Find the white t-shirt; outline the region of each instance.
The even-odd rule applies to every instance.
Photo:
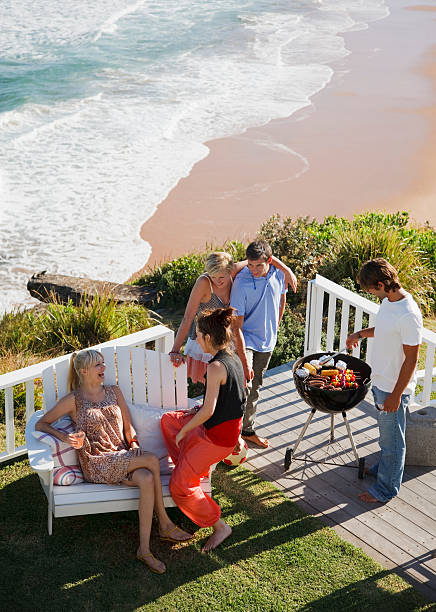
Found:
[[[372,377],[372,384],[381,390],[389,393],[393,390],[398,379],[399,373],[405,358],[403,349],[403,345],[415,346],[422,343],[422,316],[418,306],[410,294],[406,293],[405,298],[391,303],[386,297],[382,302],[375,321],[374,342],[371,357]],[[414,374],[403,394],[413,394],[416,384],[416,374]]]

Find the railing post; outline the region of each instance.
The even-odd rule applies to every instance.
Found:
[[[305,338],[304,353],[305,355],[311,353],[312,335],[312,322],[314,319],[315,314],[312,310],[312,303],[314,286],[315,280],[309,280],[307,287],[306,315],[305,324]]]
[[[355,313],[354,332],[358,331],[362,329],[362,321],[363,313],[362,308],[356,306]],[[359,358],[360,356],[361,349],[360,342],[357,347],[353,348],[353,356]]]
[[[333,351],[334,345],[335,322],[336,314],[336,298],[333,294],[329,294],[328,316],[327,325],[327,330],[326,351]]]
[[[305,354],[308,354],[320,351],[321,347],[322,314],[323,308],[324,289],[316,287],[316,281],[314,280],[309,282],[308,287],[308,294],[306,310],[306,331]]]
[[[370,364],[371,366],[371,359],[373,347],[374,339],[372,338],[367,338],[366,362]],[[375,327],[375,323],[376,315],[374,314],[370,314],[369,316],[369,320],[368,327],[370,328]]]
[[[349,311],[350,303],[345,300],[342,300],[341,321],[340,329],[340,333],[339,348],[342,348],[345,344],[346,338],[348,337],[349,315]]]
[[[425,368],[424,385],[422,397],[422,405],[428,405],[430,402],[432,387],[433,368],[435,351],[435,345],[433,344],[427,343],[426,359]]]
[[[29,380],[31,381],[26,381],[25,385],[26,389],[26,423],[35,411],[34,406],[34,380]]]
[[[7,453],[12,454],[15,449],[15,437],[14,414],[13,387],[6,387],[5,390],[5,414],[6,436],[6,449]]]

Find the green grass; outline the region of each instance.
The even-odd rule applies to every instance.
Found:
[[[214,477],[215,497],[222,507],[223,516],[232,526],[233,534],[220,548],[208,555],[202,555],[199,549],[210,531],[199,530],[193,544],[172,546],[162,543],[153,535],[152,548],[168,565],[168,572],[161,577],[151,573],[134,559],[137,542],[137,512],[117,513],[55,519],[53,536],[48,536],[46,530],[46,503],[36,475],[31,473],[26,460],[1,467],[1,555],[3,560],[1,600],[3,610],[50,610],[117,611],[143,610],[156,612],[229,611],[236,612],[293,611],[418,611],[435,609],[410,586],[392,572],[384,569],[356,548],[341,540],[335,532],[302,512],[276,489],[242,468],[230,470],[222,466],[217,469]],[[195,528],[177,509],[170,509],[171,517],[186,528]]]

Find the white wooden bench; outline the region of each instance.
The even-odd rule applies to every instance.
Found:
[[[37,440],[33,435],[37,419],[67,393],[67,378],[70,359],[70,354],[61,360],[43,370],[42,376],[43,386],[43,410],[34,413],[28,421],[26,428],[26,442],[30,466],[38,474],[43,489],[48,501],[48,533],[52,534],[52,518],[98,513],[137,510],[139,497],[139,489],[121,485],[92,484],[86,482],[69,486],[58,486],[53,483],[54,460],[49,446]],[[174,369],[167,354],[145,349],[144,347],[109,346],[101,348],[106,364],[105,385],[118,384],[128,402],[167,409],[189,409],[187,393],[187,371],[186,364]],[[175,506],[169,492],[169,475],[162,475],[163,493],[166,507]],[[205,492],[211,493],[210,476],[200,484]]]

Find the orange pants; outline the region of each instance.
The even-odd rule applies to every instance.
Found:
[[[229,455],[234,447],[227,447],[219,446],[210,441],[202,424],[190,431],[181,442],[178,448],[175,443],[176,435],[194,415],[181,411],[175,411],[163,414],[161,421],[161,427],[166,446],[175,466],[170,482],[170,493],[177,506],[196,524],[201,527],[210,527],[220,519],[221,510],[217,503],[201,489],[200,482],[201,478],[208,475],[211,465],[220,461]]]

